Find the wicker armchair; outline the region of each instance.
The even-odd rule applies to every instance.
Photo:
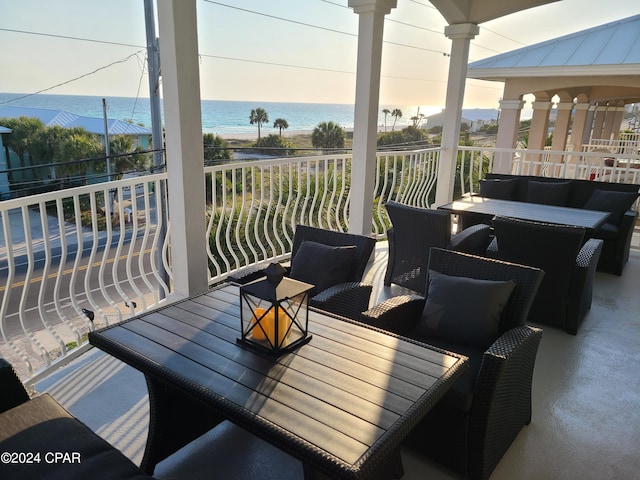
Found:
[[[423,292],[426,280],[426,266],[428,262],[429,247],[447,248],[467,253],[483,255],[490,240],[490,226],[482,224],[475,225],[455,235],[452,235],[451,214],[445,211],[413,207],[395,202],[387,202],[386,207],[392,226],[387,232],[389,248],[388,263],[384,283],[387,287],[392,283],[408,288],[417,292]]]
[[[604,240],[590,239],[583,243],[585,236],[585,228],[541,223],[502,217],[496,217],[493,222],[495,238],[487,250],[487,255],[493,258],[538,267],[546,273],[531,309],[529,320],[534,323],[539,323],[564,329],[569,333],[575,335],[580,324],[591,307],[594,278]]]
[[[375,246],[375,239],[365,236],[334,231],[303,225],[297,225],[294,236],[291,257],[291,266],[286,267],[289,274],[302,245],[306,241],[312,242],[335,247],[345,247],[354,246],[355,250],[350,270],[344,282],[339,283],[317,293],[310,298],[310,306],[339,315],[354,319],[359,319],[361,313],[368,308],[372,290],[372,286],[361,282],[368,262]],[[264,276],[263,270],[268,265],[260,264],[243,270],[228,277],[228,281],[240,284],[248,283]]]
[[[487,479],[523,426],[529,424],[531,419],[531,395],[532,375],[542,330],[525,325],[530,307],[543,275],[539,269],[432,247],[428,265],[429,269],[449,276],[501,281],[515,280],[515,286],[502,312],[495,339],[486,350],[439,339],[420,335],[418,327],[426,300],[422,295],[406,295],[392,298],[363,313],[362,321],[469,357],[469,368],[435,407],[408,436],[405,445],[473,479]]]

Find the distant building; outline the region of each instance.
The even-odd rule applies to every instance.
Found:
[[[5,135],[9,135],[12,131],[10,129],[0,126],[0,200],[4,199],[9,196],[8,169],[7,156],[7,152],[4,146],[3,139]]]
[[[0,107],[0,118],[17,118],[22,117],[37,118],[46,126],[59,126],[65,128],[71,128],[80,127],[93,134],[101,136],[104,142],[105,131],[103,118],[88,117],[79,115],[61,110],[15,106]],[[144,149],[149,149],[149,139],[152,133],[150,129],[120,120],[114,119],[108,119],[108,135],[125,135],[134,137],[134,148],[139,146]]]
[[[486,109],[477,108],[473,109],[463,109],[461,122],[469,125],[469,132],[476,132],[486,125],[497,124],[499,113],[498,109]],[[430,129],[434,127],[442,127],[444,120],[444,109],[442,112],[426,117],[426,128]]]
[[[51,175],[47,175],[48,169],[44,173],[42,167],[32,167],[30,157],[27,153],[22,163],[15,152],[4,146],[7,142],[3,142],[1,138],[11,135],[11,130],[1,125],[0,127],[0,201],[16,194],[16,184],[28,185],[44,178],[51,178]],[[99,136],[104,144],[105,132],[104,119],[77,115],[66,111],[60,110],[13,106],[0,107],[0,118],[18,118],[22,117],[37,118],[47,127],[58,126],[64,128],[82,128],[88,132]],[[125,135],[133,138],[133,148],[149,149],[152,130],[117,119],[108,119],[108,135]],[[94,183],[106,180],[106,176],[93,175],[89,183]],[[15,165],[22,168],[15,169]]]

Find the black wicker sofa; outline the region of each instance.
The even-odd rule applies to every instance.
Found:
[[[498,199],[547,204],[603,211],[607,211],[611,213],[606,223],[596,230],[587,233],[587,238],[603,239],[604,243],[598,266],[598,271],[621,275],[629,256],[630,246],[634,227],[638,218],[638,211],[633,209],[640,190],[640,185],[582,180],[578,179],[564,179],[534,176],[487,173],[485,180],[480,181],[480,195]],[[462,224],[465,228],[471,224],[488,221],[477,217],[468,217],[462,219]]]

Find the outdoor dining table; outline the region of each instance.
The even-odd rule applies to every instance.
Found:
[[[608,212],[534,203],[504,200],[490,198],[478,196],[469,196],[438,207],[443,210],[447,210],[454,214],[461,214],[470,213],[484,215],[489,217],[500,216],[532,221],[582,227],[590,230],[594,230],[603,225],[609,216]]]
[[[365,479],[399,478],[403,472],[400,450],[401,441],[447,391],[466,367],[466,357],[315,310],[309,311],[309,328],[312,340],[294,351],[276,359],[239,345],[240,325],[239,287],[232,284],[225,284],[208,292],[88,334],[91,343],[144,373],[149,390],[150,412],[149,435],[141,467],[152,474],[156,464],[225,419],[232,422],[302,461],[306,478],[315,478],[317,474],[332,478]]]

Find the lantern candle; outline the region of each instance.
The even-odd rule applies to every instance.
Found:
[[[251,333],[253,339],[261,341],[269,341],[272,346],[281,345],[288,334],[291,320],[282,307],[278,307],[278,325],[277,344],[276,341],[276,321],[274,308],[267,309],[261,308],[256,308],[253,313]]]

